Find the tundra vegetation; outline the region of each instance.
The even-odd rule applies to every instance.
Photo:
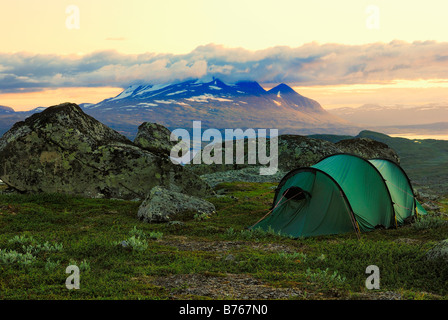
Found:
[[[136,218],[140,202],[108,199],[96,199],[58,194],[32,194],[4,193],[0,195],[0,299],[314,299],[376,299],[431,300],[448,298],[448,262],[443,255],[436,259],[427,259],[427,252],[445,239],[448,232],[447,214],[448,200],[442,197],[438,203],[440,210],[398,229],[378,230],[362,234],[359,240],[355,233],[299,239],[294,239],[271,231],[249,230],[251,226],[269,211],[276,183],[220,183],[214,187],[218,196],[208,199],[216,206],[216,213],[207,216],[195,215],[184,220],[165,223],[147,223]],[[80,267],[80,290],[67,290],[65,268],[73,263]],[[366,288],[366,267],[376,265],[380,271],[380,289],[370,290]]]

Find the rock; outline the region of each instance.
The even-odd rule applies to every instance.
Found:
[[[352,139],[341,140],[334,145],[343,152],[348,153],[355,154],[367,159],[379,158],[383,158],[391,160],[398,164],[400,163],[400,159],[396,151],[391,148],[386,144],[369,138],[356,138]]]
[[[175,141],[170,141],[171,131],[165,127],[159,124],[155,123],[144,122],[139,126],[137,135],[134,141],[135,144],[143,149],[147,150],[156,154],[163,154],[169,156],[172,148],[178,143]]]
[[[426,258],[429,260],[434,260],[443,259],[443,261],[448,262],[448,239],[446,239],[440,242],[434,247],[426,253]]]
[[[342,152],[332,143],[324,140],[309,138],[305,136],[295,135],[282,135],[278,137],[278,168],[277,175],[281,175],[282,171],[286,172],[299,167],[313,165],[325,156],[332,154]],[[256,163],[251,165],[248,160],[251,149],[258,153],[258,141],[255,139],[245,139],[244,144],[244,155],[240,159],[242,163],[238,163],[237,158],[237,143],[233,144],[234,149],[233,154],[234,155],[233,164],[225,164],[225,144],[223,143],[222,148],[223,152],[222,164],[189,164],[188,166],[195,172],[200,175],[212,174],[232,170],[242,170],[242,175],[246,175],[251,180],[255,179],[254,175],[260,176],[259,170],[260,166],[265,167],[270,165],[260,165],[258,161],[258,157],[255,153]],[[263,146],[266,154],[270,156],[270,139],[267,139],[267,143]],[[247,168],[257,168],[252,173],[243,169]],[[262,178],[259,179],[267,179],[273,180],[268,177]]]
[[[127,242],[125,241],[123,241],[119,244],[124,248],[128,248],[129,246]]]
[[[287,172],[279,170],[273,175],[260,175],[258,168],[254,168],[248,167],[249,168],[238,169],[240,170],[218,171],[218,172],[201,175],[201,178],[207,182],[210,186],[214,187],[220,183],[225,182],[260,182],[258,183],[269,182],[278,183],[283,177]]]
[[[146,199],[141,204],[138,211],[138,217],[145,222],[167,222],[175,220],[184,220],[193,218],[195,214],[213,214],[215,211],[215,206],[211,203],[205,200],[192,196],[168,190],[158,186],[153,188]]]
[[[125,137],[86,114],[75,104],[66,103],[48,108],[42,112],[34,114],[25,120],[17,123],[0,139],[0,178],[9,186],[23,192],[65,193],[90,197],[101,197],[131,200],[137,198],[144,199],[153,187],[160,185],[172,190],[198,196],[208,196],[212,189],[199,177],[179,165],[173,164],[165,155],[158,155],[137,146]]]
[[[315,164],[323,158],[329,155],[342,152],[332,143],[324,140],[309,138],[305,136],[283,135],[278,138],[278,147],[279,155],[278,159],[279,163],[279,168],[284,171],[289,171],[297,168],[310,166]]]
[[[367,138],[358,138],[345,140],[335,143],[320,139],[311,138],[306,136],[294,135],[282,135],[278,137],[278,169],[276,177],[267,177],[259,179],[265,179],[278,180],[277,178],[285,173],[297,168],[311,166],[315,164],[325,157],[333,154],[342,153],[349,153],[358,155],[367,159],[376,158],[384,158],[389,159],[397,163],[400,161],[398,154],[386,144]],[[244,144],[244,163],[238,164],[235,157],[236,143],[234,143],[234,159],[233,164],[191,164],[187,165],[195,172],[213,183],[228,179],[228,181],[237,181],[234,179],[242,179],[238,181],[253,181],[257,180],[255,176],[260,176],[258,169],[261,165],[248,163],[249,146],[258,142],[253,139],[245,139]],[[222,175],[217,175],[218,172],[226,172],[239,170],[239,177],[233,174],[226,177]],[[268,138],[266,149],[268,155],[270,148],[270,141]],[[224,150],[222,163],[224,163]],[[253,150],[259,150],[255,148]]]

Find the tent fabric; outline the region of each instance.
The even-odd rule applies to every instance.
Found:
[[[324,172],[313,168],[302,168],[295,171],[287,180],[283,180],[283,184],[277,192],[277,200],[276,207],[270,216],[258,223],[255,227],[265,229],[271,228],[276,231],[290,235],[294,237],[299,237],[304,235],[311,236],[336,232],[341,233],[353,230],[353,226],[348,202],[338,184],[333,182],[332,178]],[[294,186],[299,187],[312,195],[304,199],[296,200],[294,198],[286,199],[283,195],[287,190]],[[333,214],[326,214],[331,210]]]
[[[380,227],[385,228],[397,227],[418,213],[425,214],[424,210],[415,198],[411,184],[406,174],[398,164],[385,159],[375,159],[367,160],[356,155],[342,153],[326,157],[313,166],[293,170],[284,176],[277,188],[271,213],[252,227],[270,230],[295,237],[303,237],[351,232],[364,232],[373,230]]]
[[[387,228],[395,225],[393,203],[386,184],[378,170],[371,163],[360,157],[348,154],[338,154],[325,158],[313,166],[323,170],[332,176],[338,183],[344,191],[352,207],[355,216],[362,231],[369,231],[381,226]]]
[[[393,201],[396,220],[398,225],[402,225],[406,219],[416,214],[416,201],[413,189],[407,176],[403,169],[395,163],[386,159],[371,159],[370,162],[379,170],[387,185]]]

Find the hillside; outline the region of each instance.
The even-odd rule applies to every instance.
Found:
[[[422,139],[414,140],[397,137],[391,137],[385,134],[366,130],[361,132],[355,137],[362,138],[368,138],[385,143],[396,151],[400,157],[400,163],[411,179],[417,185],[430,187],[431,191],[439,193],[448,193],[448,140]],[[354,138],[349,136],[327,135],[312,135],[311,137],[325,140],[335,142],[342,140]]]
[[[374,104],[366,104],[356,108],[352,108],[348,107],[332,109],[329,112],[341,118],[361,126],[365,129],[382,132],[387,134],[404,133],[411,133],[415,135],[440,135],[446,137],[448,133],[448,106],[447,104],[434,104],[428,104],[416,106],[410,106],[400,105],[386,106]]]

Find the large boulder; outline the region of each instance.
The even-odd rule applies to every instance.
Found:
[[[196,214],[208,216],[215,212],[215,206],[211,203],[203,199],[168,190],[158,186],[153,188],[146,199],[141,204],[138,211],[138,217],[145,222],[167,222],[177,220],[192,219]]]
[[[305,167],[314,165],[323,158],[329,155],[339,153],[341,152],[333,143],[323,140],[311,138],[305,136],[283,135],[278,138],[279,168],[286,171],[289,171],[299,167]]]
[[[101,197],[127,199],[144,198],[154,186],[161,185],[171,190],[198,196],[210,195],[211,188],[199,177],[181,166],[172,163],[167,156],[154,154],[137,146],[125,137],[86,114],[76,104],[64,103],[47,109],[15,124],[0,140],[0,179],[10,186],[20,191],[29,192],[53,192],[80,195],[91,197]]]
[[[134,140],[134,143],[138,146],[144,149],[152,152],[158,154],[163,154],[169,156],[172,148],[178,143],[170,140],[171,131],[165,127],[161,125],[156,123],[144,122],[139,126],[137,135]]]
[[[334,145],[338,148],[343,152],[348,153],[355,154],[367,159],[380,158],[388,159],[400,164],[400,159],[396,151],[388,146],[387,144],[368,138],[353,138],[339,141]]]
[[[307,167],[315,164],[325,157],[333,154],[342,153],[349,153],[358,155],[367,159],[378,158],[386,158],[399,163],[399,156],[395,151],[387,145],[381,142],[366,138],[360,138],[344,140],[337,143],[333,143],[325,140],[296,135],[282,135],[277,137],[278,145],[278,171],[287,172],[299,167]],[[236,160],[236,143],[234,143],[234,159],[233,164],[224,164],[224,151],[223,154],[222,164],[188,164],[190,168],[200,175],[208,175],[231,170],[239,170],[250,167],[260,167],[259,163],[251,165],[248,160],[250,150],[254,150],[258,151],[258,143],[256,139],[246,139],[244,142],[244,158],[239,164]],[[266,149],[268,155],[270,148],[270,139],[267,139]],[[225,150],[224,142],[221,149]]]
[[[295,135],[282,135],[277,137],[278,147],[278,167],[279,171],[289,171],[298,167],[311,166],[327,155],[342,152],[332,143],[324,140],[309,138],[305,136]],[[271,156],[270,152],[271,148],[270,144],[271,140],[267,138],[266,143],[261,143],[256,139],[246,139],[243,141],[244,149],[244,154],[239,158],[237,158],[238,152],[238,145],[236,141],[233,144],[233,164],[225,164],[225,143],[222,143],[222,159],[221,164],[194,164],[195,159],[188,166],[195,172],[202,175],[232,170],[240,170],[246,168],[253,168],[266,167],[269,165],[259,165],[258,158],[259,147],[264,148],[264,153],[269,157]],[[251,154],[256,161],[253,165],[249,161]],[[255,174],[259,175],[259,171],[254,170]],[[203,152],[207,152],[207,147],[205,147]]]

